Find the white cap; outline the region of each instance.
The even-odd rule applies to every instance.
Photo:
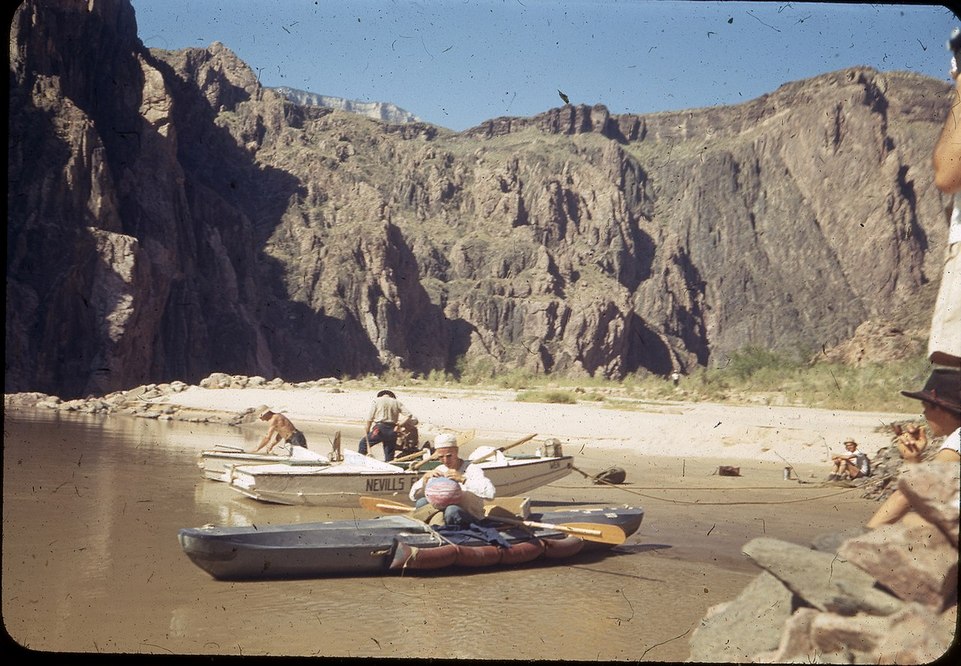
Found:
[[[441,448],[457,447],[456,435],[449,433],[443,433],[435,438],[434,443],[434,449]]]

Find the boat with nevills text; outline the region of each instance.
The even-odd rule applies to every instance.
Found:
[[[360,496],[377,496],[406,501],[411,487],[425,472],[440,463],[431,461],[419,466],[390,464],[346,449],[341,463],[321,465],[279,463],[271,465],[235,466],[231,469],[229,482],[232,489],[250,498],[265,502],[293,505],[313,505],[355,507]],[[545,454],[511,454],[489,447],[480,447],[468,457],[479,465],[494,485],[498,496],[517,496],[566,477],[573,472],[573,458],[562,453],[557,443]]]
[[[531,513],[518,525],[481,521],[498,534],[497,542],[491,542],[489,529],[474,534],[446,532],[405,515],[387,515],[371,519],[345,520],[303,524],[232,527],[207,526],[181,529],[177,536],[184,552],[194,564],[218,580],[249,580],[291,578],[316,578],[340,575],[368,575],[451,569],[514,566],[532,562],[557,563],[586,552],[610,550],[617,544],[590,536],[590,526],[598,527],[597,532],[616,530],[623,539],[635,533],[643,521],[644,511],[640,507],[621,506]]]

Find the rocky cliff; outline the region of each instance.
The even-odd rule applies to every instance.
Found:
[[[362,115],[366,117],[390,123],[420,122],[420,119],[413,114],[391,103],[385,102],[367,102],[324,95],[287,87],[272,88],[296,104],[304,106],[321,106]]]
[[[175,379],[194,382],[214,371],[290,379],[402,369],[418,372],[473,367],[616,377],[639,370],[660,373],[723,361],[726,354],[749,345],[805,354],[845,342],[865,321],[905,330],[926,326],[940,274],[949,201],[933,187],[929,155],[950,102],[948,84],[912,74],[850,69],[791,84],[743,105],[635,116],[610,114],[604,107],[566,106],[529,118],[497,118],[460,134],[422,123],[387,123],[319,106],[302,106],[259,84],[253,72],[222,44],[174,52],[145,50],[137,37],[134,12],[127,0],[23,2],[11,26],[11,53],[5,392],[40,391],[68,397]]]

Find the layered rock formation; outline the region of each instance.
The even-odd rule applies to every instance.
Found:
[[[940,659],[956,641],[958,584],[959,491],[961,472],[956,464],[930,462],[910,467],[897,482],[924,523],[901,522],[848,538],[826,552],[770,538],[756,538],[744,546],[744,553],[763,570],[736,599],[712,607],[692,635],[690,661],[757,663],[810,663],[921,664]]]
[[[317,106],[300,106],[259,84],[253,72],[223,45],[173,52],[147,51],[137,39],[134,11],[126,0],[54,1],[22,3],[12,24],[5,392],[40,391],[69,397],[176,379],[192,383],[214,371],[290,379],[373,372],[524,368],[534,372],[617,377],[640,370],[661,373],[724,361],[726,355],[748,345],[805,354],[847,341],[865,321],[905,331],[926,325],[940,273],[949,201],[933,187],[929,155],[950,101],[946,83],[910,74],[851,69],[791,84],[743,105],[637,116],[609,114],[603,106],[567,106],[530,118],[497,118],[460,134],[422,123],[391,124]]]
[[[321,106],[362,115],[366,117],[390,123],[420,122],[420,119],[413,114],[390,103],[384,102],[368,102],[347,99],[314,93],[288,87],[276,87],[275,90],[294,103],[303,106]]]

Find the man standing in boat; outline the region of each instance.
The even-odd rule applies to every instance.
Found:
[[[260,416],[260,420],[267,421],[269,425],[268,431],[261,441],[260,445],[253,451],[256,452],[267,446],[265,453],[271,453],[274,447],[282,442],[295,446],[307,448],[306,439],[302,432],[297,429],[288,418],[281,414],[275,413],[268,409]]]
[[[366,422],[365,429],[366,435],[360,440],[358,449],[359,453],[367,455],[369,446],[379,443],[383,443],[385,460],[389,462],[393,459],[397,440],[397,428],[399,423],[413,419],[412,415],[396,397],[392,391],[384,389],[378,392],[376,397],[371,405]]]
[[[454,434],[443,434],[434,439],[435,457],[441,461],[441,465],[428,471],[412,486],[409,496],[415,503],[414,517],[427,521],[436,514],[442,512],[445,524],[465,527],[484,517],[484,500],[494,500],[496,489],[481,467],[459,457],[459,449]]]

